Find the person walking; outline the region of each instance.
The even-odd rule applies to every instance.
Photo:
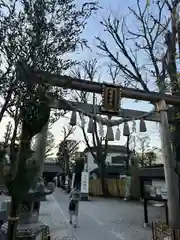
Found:
[[[70,220],[69,222],[71,226],[73,223],[73,217],[75,218],[74,225],[75,229],[76,228],[78,224],[78,220],[79,206],[80,196],[80,192],[76,186],[75,189],[74,187],[70,193],[69,198],[70,199],[69,206],[69,213]]]

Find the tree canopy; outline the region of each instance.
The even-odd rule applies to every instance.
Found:
[[[0,47],[0,62],[1,66],[0,79],[0,93],[4,100],[4,104],[1,110],[1,120],[8,106],[12,104],[16,104],[20,97],[26,89],[23,88],[23,83],[16,78],[16,66],[17,60],[27,64],[31,67],[53,73],[61,73],[65,71],[75,63],[67,54],[77,51],[81,47],[86,46],[87,42],[86,40],[82,38],[82,33],[86,26],[88,20],[92,13],[98,9],[97,2],[86,2],[78,8],[73,0],[62,1],[56,0],[48,1],[50,0],[22,0],[24,1],[16,0],[13,1],[9,0],[5,2],[0,0],[0,25],[1,23],[0,32],[1,36]],[[58,91],[63,91],[55,89]]]

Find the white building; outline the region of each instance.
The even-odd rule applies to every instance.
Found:
[[[106,161],[105,161],[108,166],[111,167],[121,168],[121,172],[124,168],[124,170],[123,172],[125,173],[127,157],[127,150],[126,146],[113,145],[109,145],[107,151],[108,152],[107,154]],[[91,151],[95,153],[96,153],[96,149],[95,147],[91,147],[91,149],[85,149],[84,153],[87,157],[87,162],[84,167],[89,173],[96,169],[97,169],[98,166],[94,159],[92,154]],[[131,154],[129,161],[129,165],[131,165],[131,162],[132,156]]]

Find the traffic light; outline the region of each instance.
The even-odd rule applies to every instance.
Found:
[[[117,112],[117,114],[119,110],[120,98],[120,89],[116,87],[112,86],[114,87],[104,85],[102,93],[102,106],[101,110],[103,111],[110,112]]]

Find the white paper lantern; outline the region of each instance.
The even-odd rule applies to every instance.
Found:
[[[129,126],[127,122],[124,123],[123,132],[123,136],[129,136],[130,134]]]
[[[76,126],[77,122],[77,118],[76,111],[73,111],[70,119],[70,125],[72,126]]]
[[[139,131],[142,132],[146,132],[147,130],[145,122],[146,121],[142,118],[140,121]]]
[[[94,123],[93,119],[90,118],[89,120],[87,132],[90,133],[94,133]]]
[[[108,127],[107,130],[107,137],[108,141],[114,141],[114,135],[112,127]]]

